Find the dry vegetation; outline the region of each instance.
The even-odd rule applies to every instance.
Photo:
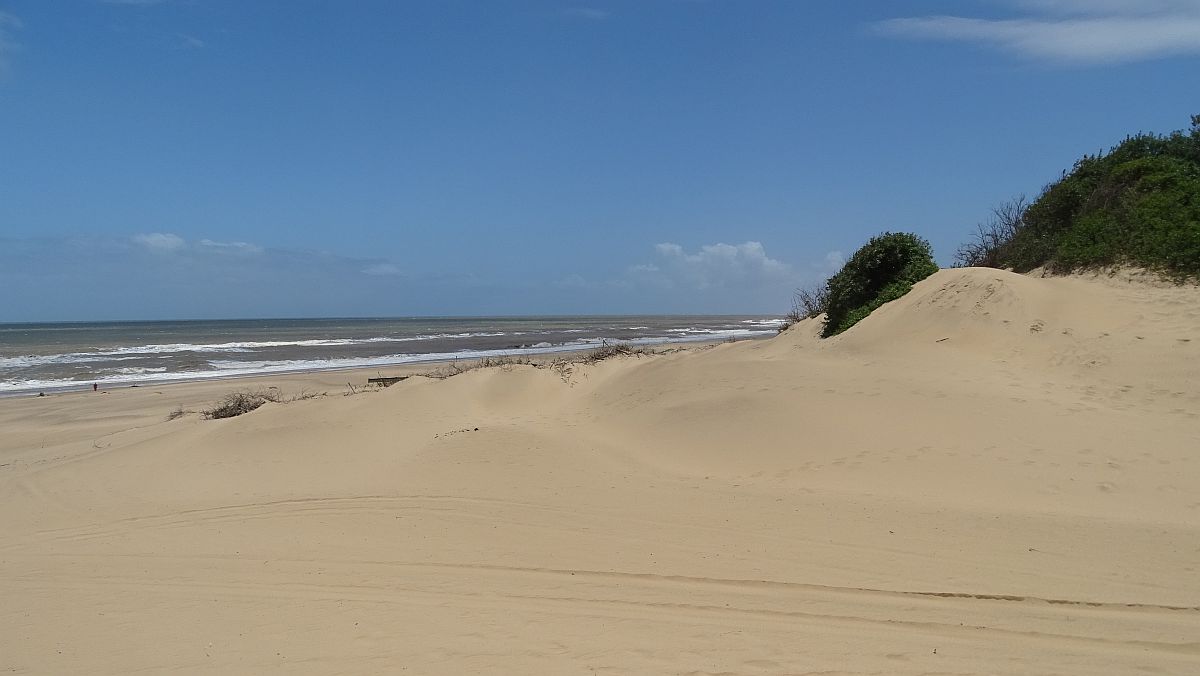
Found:
[[[829,303],[829,287],[825,281],[807,288],[798,288],[793,295],[793,304],[791,310],[784,316],[784,320],[777,331],[781,333],[800,321],[817,318],[825,313]]]
[[[569,380],[576,365],[589,365],[615,357],[652,355],[660,352],[647,347],[633,346],[627,343],[606,343],[599,347],[589,351],[547,360],[532,359],[528,357],[504,355],[460,362],[456,360],[424,374],[427,377],[443,379],[481,368],[509,368],[520,365],[530,366],[540,369],[548,369],[556,372],[565,380]]]
[[[200,411],[204,419],[221,419],[239,416],[257,409],[268,402],[280,402],[280,397],[277,390],[260,390],[256,391],[240,391],[227,394],[211,408]]]
[[[638,347],[632,346],[626,343],[604,343],[602,346],[584,354],[576,359],[577,362],[591,364],[607,359],[620,356],[637,356],[653,354],[653,350],[643,347]]]
[[[226,395],[212,407],[201,411],[201,416],[205,419],[220,419],[238,416],[255,410],[267,403],[287,403],[323,397],[328,393],[319,393],[302,390],[291,396],[286,396],[277,388],[271,387],[266,389],[237,391]],[[168,414],[168,420],[173,420],[189,413],[180,407]]]
[[[658,354],[657,350],[623,343],[606,343],[590,351],[549,360],[536,360],[521,356],[501,355],[466,361],[455,360],[422,375],[430,378],[443,379],[481,368],[509,368],[520,365],[555,371],[566,381],[570,381],[577,365],[591,365],[610,358]],[[207,420],[230,418],[252,412],[267,403],[286,403],[328,396],[325,392],[316,393],[303,390],[292,396],[285,396],[277,387],[255,390],[243,390],[229,393],[211,407],[200,411],[201,416]],[[372,387],[357,387],[347,382],[346,396],[383,389]],[[167,415],[167,420],[174,420],[191,413],[180,406]]]

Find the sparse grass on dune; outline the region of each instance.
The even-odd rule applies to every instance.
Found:
[[[578,361],[591,364],[610,358],[622,356],[637,356],[653,354],[655,352],[649,348],[633,346],[627,343],[604,343],[602,346],[584,354]]]
[[[303,390],[289,397],[284,395],[278,388],[270,387],[256,390],[246,390],[229,393],[211,407],[200,412],[202,417],[209,420],[234,417],[254,411],[267,403],[287,403],[325,397],[326,393],[319,393]],[[168,420],[174,420],[190,412],[179,407],[168,415]]]
[[[556,371],[565,378],[569,377],[571,369],[576,365],[589,365],[617,357],[653,355],[661,352],[652,348],[632,345],[625,343],[610,343],[604,342],[601,346],[588,351],[548,360],[539,360],[521,356],[504,355],[484,357],[476,360],[460,362],[456,360],[424,374],[428,378],[444,379],[471,371],[488,368],[510,368],[514,366],[529,366]]]
[[[262,390],[233,392],[226,395],[212,407],[201,411],[202,417],[206,419],[221,419],[239,416],[255,410],[269,402],[280,402],[281,398],[277,390],[261,389]]]

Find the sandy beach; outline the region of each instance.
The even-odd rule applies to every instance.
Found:
[[[972,268],[941,270],[839,337],[821,340],[811,319],[774,338],[615,358],[565,371],[524,365],[474,370],[446,379],[414,377],[383,390],[344,396],[369,373],[332,372],[0,400],[0,672],[39,674],[219,673],[610,674],[1200,674],[1200,289],[1156,284],[1127,275],[1047,278]],[[197,413],[234,388],[275,386],[286,395],[327,392],[328,396],[266,406],[236,419],[204,420]]]

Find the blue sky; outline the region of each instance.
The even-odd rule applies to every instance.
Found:
[[[1183,129],[1200,104],[1200,0],[771,1],[767,0],[464,1],[0,0],[0,321],[234,317],[667,312],[783,312],[795,286],[819,280],[874,233],[902,228],[927,236],[943,264],[991,206],[1020,193],[1034,195],[1083,154],[1109,147],[1130,132]]]

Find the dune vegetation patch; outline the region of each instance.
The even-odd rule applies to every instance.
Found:
[[[1129,137],[1105,153],[1082,157],[1062,178],[1048,186],[1031,204],[1020,197],[995,209],[991,220],[979,226],[973,238],[960,248],[955,258],[958,265],[1009,268],[1022,273],[1041,266],[1059,273],[1115,265],[1130,265],[1156,270],[1178,278],[1200,278],[1200,114],[1192,117],[1190,130],[1161,135],[1142,133]]]
[[[811,288],[800,289],[795,292],[793,308],[786,316],[782,331],[792,324],[805,319],[826,317],[821,337],[829,337],[845,331],[879,307],[906,294],[914,285],[940,269],[933,259],[931,245],[916,234],[886,232],[871,239],[851,256],[839,271],[822,284]]]
[[[575,360],[585,363],[594,363],[615,357],[626,356],[637,356],[654,354],[654,350],[647,348],[634,346],[627,343],[604,343],[599,347],[585,353]]]
[[[292,396],[285,396],[277,387],[255,390],[245,390],[229,393],[223,397],[210,408],[201,410],[201,417],[205,419],[221,419],[239,416],[254,411],[269,402],[274,403],[286,403],[324,397],[327,393],[316,393],[303,390]],[[177,415],[174,410],[167,419],[172,420],[187,413],[183,412]]]
[[[829,291],[827,282],[823,282],[810,287],[803,287],[796,290],[793,295],[792,309],[785,314],[782,322],[778,328],[778,332],[782,333],[795,324],[808,319],[815,319],[821,317],[828,309]]]
[[[479,359],[461,362],[455,360],[424,374],[428,378],[444,379],[478,369],[494,368],[509,369],[515,366],[529,366],[539,369],[546,369],[556,372],[565,380],[569,381],[575,366],[594,364],[611,358],[629,356],[647,356],[676,350],[682,348],[655,349],[622,342],[611,343],[603,342],[598,348],[551,359],[536,359],[523,356],[504,355],[483,357]]]
[[[221,419],[239,416],[255,410],[268,402],[278,402],[282,400],[278,390],[257,390],[255,391],[240,391],[227,394],[212,407],[201,411],[202,417],[206,419]]]

